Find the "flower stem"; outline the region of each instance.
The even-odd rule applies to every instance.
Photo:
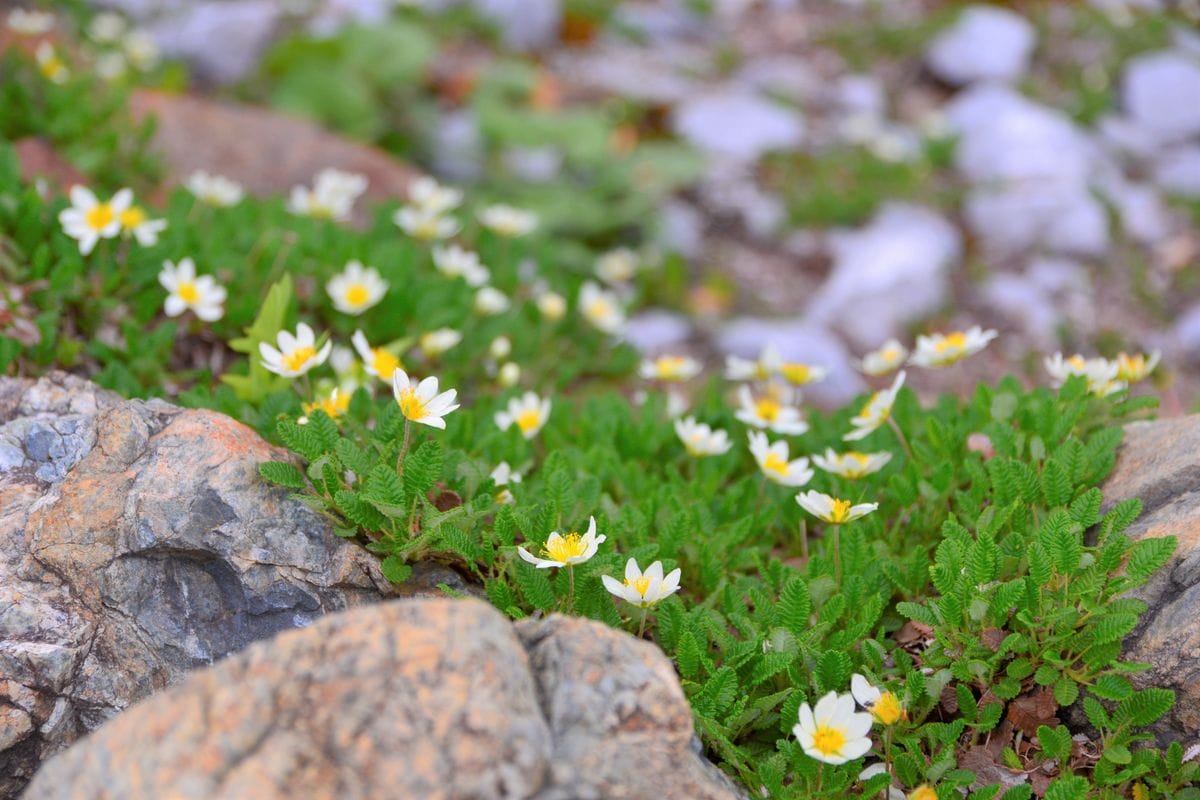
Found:
[[[888,423],[896,435],[905,453],[910,461],[915,460],[912,450],[905,435],[898,424],[893,417],[889,415],[888,419]]]
[[[836,582],[840,584],[842,576],[842,569],[840,551],[840,525],[833,525],[833,556]]]
[[[639,639],[643,637],[646,626],[648,614],[648,608],[643,608],[642,611],[641,621],[639,627],[637,635]]]
[[[809,547],[807,529],[807,521],[805,517],[801,517],[800,526],[800,536],[801,556],[807,565],[809,558]]]
[[[572,564],[568,564],[567,568],[569,580],[569,589],[567,607],[568,612],[574,613],[574,606],[575,584],[574,572]]]
[[[401,449],[397,459],[397,472],[402,475],[403,473],[403,463],[411,442],[412,425],[411,421],[406,418],[405,422],[404,433]]]

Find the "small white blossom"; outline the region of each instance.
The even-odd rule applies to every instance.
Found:
[[[284,377],[297,377],[324,363],[331,353],[332,343],[327,341],[321,349],[317,351],[315,336],[311,327],[302,322],[297,327],[295,335],[286,330],[280,331],[277,335],[278,349],[264,342],[260,343],[259,348],[263,366],[269,371]]]
[[[842,524],[856,520],[878,509],[878,503],[871,503],[853,504],[848,500],[838,499],[826,494],[813,490],[796,495],[796,501],[804,510],[828,523],[835,524]]]
[[[786,404],[781,399],[777,390],[769,390],[755,398],[748,386],[742,385],[738,391],[739,407],[735,414],[736,418],[746,424],[757,428],[768,429],[780,434],[789,435],[801,435],[809,429],[799,409]]]
[[[625,580],[621,582],[607,575],[602,576],[602,581],[606,589],[615,596],[641,608],[648,608],[678,591],[681,571],[678,567],[664,577],[662,561],[655,561],[643,573],[634,558],[630,558],[627,562],[625,570]]]
[[[897,395],[904,382],[907,373],[900,371],[890,388],[874,393],[856,416],[851,419],[852,431],[844,435],[843,439],[847,441],[857,441],[864,438],[886,423],[890,419],[893,406]]]
[[[788,443],[783,440],[770,444],[765,434],[757,431],[748,432],[749,447],[763,474],[770,480],[781,485],[795,487],[803,486],[809,482],[815,473],[809,466],[809,459],[801,457],[790,461]]]
[[[929,368],[948,366],[980,351],[999,334],[994,330],[984,330],[978,326],[974,326],[966,331],[957,331],[947,334],[922,335],[917,337],[916,347],[908,362],[914,365]]]
[[[639,264],[638,254],[627,248],[617,248],[604,254],[597,259],[595,266],[595,274],[606,283],[618,285],[628,283],[636,274]]]
[[[401,369],[396,369],[392,379],[394,396],[404,417],[408,420],[444,430],[446,426],[444,417],[460,407],[455,401],[457,394],[456,390],[449,390],[439,393],[439,380],[435,377],[428,377],[416,383]]]
[[[538,217],[535,213],[503,204],[496,204],[483,209],[479,214],[479,220],[488,229],[500,236],[507,238],[516,238],[529,234],[538,227]]]
[[[685,381],[690,380],[701,372],[702,366],[698,360],[687,356],[663,355],[653,359],[642,360],[639,371],[642,378],[649,380],[656,380],[668,382]]]
[[[706,424],[699,423],[691,416],[674,421],[674,429],[689,454],[694,457],[701,457],[724,454],[730,450],[732,444],[726,431],[712,428]]]
[[[519,557],[540,569],[565,567],[583,563],[591,559],[596,553],[600,544],[607,540],[605,535],[597,535],[595,518],[591,516],[586,533],[571,532],[564,536],[556,531],[550,534],[543,548],[544,557],[539,558],[523,547],[518,547]]]
[[[20,8],[14,8],[7,17],[7,27],[14,32],[26,36],[36,36],[44,34],[53,29],[55,24],[55,17],[52,13]]]
[[[344,270],[331,278],[326,285],[326,290],[335,308],[340,312],[356,316],[360,315],[382,301],[388,289],[389,285],[373,267],[365,267],[360,261],[352,260],[346,264]]]
[[[240,184],[228,178],[218,175],[212,175],[203,171],[196,171],[189,176],[185,184],[187,189],[201,202],[207,205],[220,208],[233,206],[240,202],[244,196],[244,189]]]
[[[408,187],[408,196],[410,203],[422,210],[433,215],[440,215],[455,209],[461,204],[463,197],[462,191],[455,188],[442,185],[435,178],[422,176],[413,180]]]
[[[366,190],[368,183],[365,176],[330,168],[318,172],[311,190],[303,186],[292,187],[287,208],[294,214],[316,218],[341,221],[349,218],[356,200]]]
[[[367,374],[389,383],[397,369],[403,369],[402,364],[397,354],[386,348],[372,348],[362,330],[356,330],[352,337],[352,343],[364,365],[364,369]]]
[[[624,311],[615,295],[601,288],[596,284],[589,281],[582,285],[578,299],[578,308],[585,318],[596,328],[606,333],[613,334],[618,332],[624,324],[625,320]]]
[[[500,290],[490,286],[484,286],[476,292],[473,306],[475,311],[481,315],[490,316],[502,313],[508,310],[510,306],[509,298]]]
[[[813,456],[813,461],[815,465],[824,471],[848,479],[854,480],[877,472],[890,462],[892,454],[888,452],[866,453],[851,451],[839,454],[831,448],[827,448],[823,456],[819,454]]]
[[[418,344],[427,357],[435,358],[462,342],[462,332],[449,328],[441,328],[419,336]]]
[[[872,376],[879,376],[887,374],[901,367],[908,356],[908,350],[897,339],[889,339],[879,348],[864,355],[861,361],[855,362],[855,367],[865,374]]]
[[[549,398],[540,398],[535,392],[527,391],[522,396],[511,398],[508,402],[505,410],[496,413],[494,417],[497,426],[502,430],[508,430],[514,423],[526,440],[532,439],[541,430],[548,420],[552,406]]]
[[[455,244],[451,244],[446,247],[435,246],[432,251],[433,262],[438,271],[448,277],[462,277],[470,287],[480,287],[487,283],[490,277],[490,272],[480,261],[478,254]]]
[[[90,254],[99,240],[117,237],[121,230],[121,215],[132,205],[133,195],[130,189],[121,189],[109,201],[100,202],[92,191],[76,184],[70,191],[71,206],[59,213],[59,220],[66,234],[78,240],[80,251],[84,256]]]
[[[194,261],[190,258],[182,258],[177,265],[166,259],[157,280],[169,293],[164,305],[165,314],[172,317],[178,316],[190,308],[200,320],[210,322],[220,319],[223,314],[223,304],[227,296],[226,289],[218,284],[211,275],[196,276]]]
[[[872,725],[872,715],[856,711],[853,695],[830,692],[817,702],[815,709],[806,702],[799,708],[799,722],[792,730],[805,753],[814,759],[834,765],[843,764],[863,756],[870,750],[872,743],[868,735]]]

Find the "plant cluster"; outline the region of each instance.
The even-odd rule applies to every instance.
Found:
[[[830,416],[803,409],[800,391],[825,377],[828,365],[790,362],[768,348],[756,359],[729,358],[723,376],[706,376],[701,361],[673,353],[642,362],[616,338],[642,290],[638,254],[617,249],[573,268],[540,214],[482,201],[430,180],[416,181],[403,199],[362,214],[363,177],[327,169],[283,198],[251,199],[228,177],[196,174],[156,209],[120,182],[73,188],[66,197],[22,182],[12,149],[0,143],[0,369],[25,375],[57,367],[80,371],[128,395],[162,394],[231,413],[291,450],[295,457],[261,464],[261,475],[328,519],[333,531],[378,555],[387,578],[403,583],[417,561],[440,561],[511,618],[559,612],[585,616],[654,640],[676,664],[707,754],[755,794],[777,798],[1156,798],[1197,799],[1197,766],[1177,743],[1158,749],[1145,729],[1173,707],[1170,691],[1136,687],[1129,677],[1146,666],[1121,659],[1121,643],[1146,608],[1126,593],[1146,581],[1174,552],[1172,539],[1130,540],[1123,532],[1141,510],[1136,500],[1105,508],[1099,487],[1113,466],[1124,420],[1144,415],[1156,403],[1129,388],[1155,368],[1154,355],[1103,361],[1057,355],[1048,362],[1058,388],[1026,388],[1012,378],[923,405],[911,387],[925,370],[949,368],[987,347],[997,333],[974,328],[886,343],[856,364],[878,390]],[[1077,706],[1093,728],[1076,739],[1062,722]],[[47,95],[62,88],[41,71],[40,87]]]

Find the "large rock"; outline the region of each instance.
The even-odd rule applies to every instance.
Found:
[[[0,378],[0,797],[14,797],[44,759],[142,698],[181,680],[189,669],[209,665],[255,640],[309,624],[322,614],[374,601],[389,589],[373,557],[354,544],[334,537],[318,515],[257,479],[257,463],[282,456],[247,427],[211,411],[181,409],[160,401],[123,400],[78,378],[59,373],[35,382]]]
[[[408,185],[418,172],[379,149],[354,142],[329,132],[314,123],[270,110],[142,89],[131,96],[131,110],[139,117],[155,117],[156,125],[153,145],[165,162],[171,183],[183,182],[195,169],[226,175],[242,183],[252,193],[262,195],[287,193],[294,185],[311,185],[314,174],[328,167],[365,175],[369,183],[364,197],[375,200],[394,200],[406,195]]]
[[[119,797],[128,800],[164,798],[316,798],[537,799],[642,798],[697,800],[738,797],[726,779],[694,751],[691,713],[669,662],[656,647],[592,621],[559,617],[511,624],[484,602],[441,599],[396,602],[335,615],[253,647],[136,706],[46,765],[24,796],[28,799]]]
[[[1135,593],[1151,606],[1138,628],[1125,641],[1125,658],[1152,664],[1152,670],[1133,676],[1141,685],[1164,686],[1176,691],[1176,702],[1172,711],[1153,728],[1161,741],[1180,740],[1187,747],[1200,741],[1200,415],[1130,424],[1115,467],[1103,489],[1108,505],[1133,496],[1142,499],[1145,511],[1127,532],[1134,538],[1174,536],[1179,540],[1174,555],[1168,564]]]
[[[941,33],[931,44],[926,54],[926,61],[932,71],[943,80],[956,86],[986,80],[1011,82],[1020,79],[1027,69],[1036,41],[1036,32],[1033,25],[1021,15],[1005,9],[988,6],[973,6],[964,10],[951,28]]]

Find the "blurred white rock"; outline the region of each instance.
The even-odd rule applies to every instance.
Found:
[[[554,44],[558,39],[562,16],[561,0],[471,0],[473,6],[485,18],[497,25],[505,45],[515,50],[522,51],[538,50]]]
[[[1182,358],[1194,363],[1200,361],[1200,303],[1193,306],[1179,317],[1171,331],[1170,339],[1173,345],[1172,349]]]
[[[815,72],[810,61],[798,56],[775,54],[769,54],[751,58],[735,75],[731,82],[748,90],[776,95],[802,104],[818,92],[825,84],[824,78]]]
[[[1174,148],[1163,153],[1154,163],[1154,177],[1157,184],[1169,193],[1193,199],[1200,198],[1200,145],[1193,144]]]
[[[661,309],[650,309],[628,318],[620,333],[620,337],[645,354],[654,355],[666,354],[685,344],[692,336],[692,326],[686,316]]]
[[[434,172],[452,181],[467,182],[475,180],[482,174],[484,157],[482,137],[476,118],[470,109],[462,109],[441,114],[436,121],[434,134],[428,137],[432,143]]]
[[[866,74],[848,74],[839,78],[833,88],[834,100],[841,111],[851,115],[866,115],[876,118],[884,118],[887,114],[887,103],[886,90],[880,79],[875,76]]]
[[[1003,317],[1032,340],[1036,347],[1046,350],[1056,346],[1059,340],[1059,326],[1069,324],[1079,332],[1079,327],[1095,317],[1091,287],[1087,269],[1077,262],[1064,259],[1036,259],[1022,272],[1000,272],[989,277],[980,287],[980,295],[984,304]]]
[[[757,95],[726,90],[690,97],[675,109],[671,119],[678,134],[702,150],[743,161],[754,161],[768,151],[792,149],[800,145],[804,134],[804,124],[799,112]]]
[[[1153,186],[1116,179],[1103,182],[1102,191],[1116,209],[1124,234],[1133,240],[1142,244],[1153,245],[1171,236],[1173,227],[1171,214],[1161,195]]]
[[[1043,249],[1048,252],[1084,256],[1101,256],[1109,245],[1108,219],[1104,207],[1083,183],[1041,181],[994,187],[977,187],[970,192],[964,204],[964,214],[972,231],[994,255],[1002,256]]]
[[[697,258],[702,254],[704,234],[706,224],[704,216],[696,207],[682,200],[669,200],[663,204],[659,210],[659,244],[664,250],[677,252],[688,258]]]
[[[1194,56],[1178,51],[1162,51],[1135,57],[1126,64],[1121,85],[1121,100],[1126,113],[1135,124],[1157,138],[1162,143],[1180,142],[1200,134],[1200,64]]]
[[[256,68],[262,55],[273,39],[282,16],[281,8],[272,0],[235,0],[231,2],[202,2],[186,5],[153,23],[150,30],[164,57],[188,61],[201,78],[218,83],[231,83],[244,77]]]
[[[973,6],[962,11],[953,25],[935,38],[926,52],[926,63],[937,77],[954,85],[963,85],[983,80],[1015,81],[1025,73],[1036,41],[1036,33],[1032,24],[1019,14],[992,6]]]
[[[832,408],[845,404],[867,388],[863,380],[851,366],[852,356],[840,339],[825,327],[808,320],[768,320],[756,318],[739,318],[729,322],[717,333],[714,343],[721,355],[736,355],[746,358],[757,358],[766,345],[773,345],[785,359],[823,366],[829,370],[824,380],[811,384],[803,389],[804,399],[826,408]]]
[[[765,238],[776,232],[785,219],[785,209],[782,199],[764,190],[757,182],[753,165],[734,159],[715,155],[710,159],[708,171],[697,193],[702,205],[717,215],[736,216],[754,237]]]
[[[564,155],[560,149],[552,146],[544,147],[511,148],[502,153],[502,160],[507,172],[512,176],[531,183],[542,183],[552,181],[560,175],[564,159]]]
[[[887,339],[902,334],[904,326],[936,312],[948,298],[949,274],[960,263],[962,244],[958,230],[937,213],[924,207],[902,204],[890,204],[883,207],[865,228],[830,232],[828,240],[834,263],[831,273],[812,299],[807,309],[808,319],[841,330],[861,349],[874,348]]]

